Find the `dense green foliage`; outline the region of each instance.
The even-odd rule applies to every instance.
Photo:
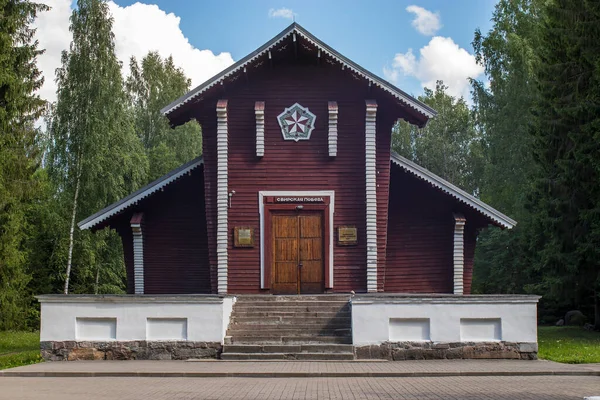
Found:
[[[39,349],[39,332],[8,331],[0,332],[0,370],[25,365],[37,363],[42,361]]]
[[[530,250],[534,255],[532,267],[539,278],[535,283],[540,289],[553,297],[559,297],[575,304],[589,302],[596,303],[596,327],[600,329],[600,226],[600,163],[600,40],[600,3],[586,0],[555,0],[544,9],[540,30],[540,44],[537,50],[539,61],[536,66],[536,79],[539,95],[535,103],[532,150],[539,169],[535,175],[529,198],[529,209],[532,220],[532,230],[529,236]]]
[[[161,108],[165,106],[175,99],[185,94],[190,88],[190,80],[186,78],[182,70],[174,66],[172,57],[162,60],[158,54],[151,52],[142,60],[140,66],[133,57],[130,63],[131,73],[127,81],[127,87],[135,118],[135,130],[144,147],[150,162],[149,176],[150,180],[156,179],[171,170],[200,155],[202,151],[202,138],[199,124],[194,121],[189,122],[181,126],[171,129],[166,118],[160,112]]]
[[[173,131],[160,113],[161,108],[189,90],[190,81],[169,57],[165,60],[150,52],[139,65],[132,59],[130,76],[124,80],[116,55],[111,17],[106,2],[101,0],[80,0],[72,14],[70,29],[74,37],[69,49],[62,54],[62,66],[57,70],[58,100],[49,107],[34,94],[43,81],[35,63],[35,56],[40,53],[32,39],[31,23],[37,13],[45,11],[47,7],[24,0],[0,1],[0,28],[0,121],[3,133],[0,137],[0,289],[0,330],[9,329],[36,328],[39,316],[34,294],[69,292],[78,293],[122,293],[125,288],[125,272],[120,238],[112,231],[91,232],[78,230],[75,223],[177,166],[201,154],[201,134],[199,125],[193,121]],[[46,130],[34,129],[46,109]]]
[[[425,89],[425,94],[418,99],[438,111],[436,118],[430,121],[425,128],[420,129],[403,121],[398,123],[394,129],[392,137],[392,148],[401,155],[434,172],[467,191],[475,193],[479,186],[480,177],[482,166],[481,139],[473,121],[472,114],[463,98],[456,99],[446,93],[448,88],[442,82],[438,81],[435,90]]]
[[[27,272],[28,250],[26,243],[31,231],[28,219],[28,212],[37,199],[37,184],[34,174],[40,163],[40,155],[36,146],[39,132],[34,128],[34,123],[42,114],[45,104],[34,92],[43,84],[43,79],[34,61],[36,56],[41,53],[33,39],[34,32],[29,26],[37,14],[47,8],[43,5],[15,0],[0,0],[0,7],[0,330],[23,328],[31,301],[28,288],[30,277]]]
[[[577,327],[550,327],[546,326],[538,328],[538,356],[543,359],[565,363],[600,363],[600,333],[587,331]]]

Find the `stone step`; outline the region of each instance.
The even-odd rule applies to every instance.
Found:
[[[326,312],[330,313],[345,312],[349,312],[349,307],[329,306],[317,306],[313,305],[293,306],[281,306],[259,305],[246,305],[242,306],[234,306],[233,311],[234,315],[247,312],[259,312],[263,313],[268,312],[284,312],[288,313],[311,312]]]
[[[221,359],[226,360],[354,360],[354,353],[221,353]]]
[[[275,327],[276,328],[270,327],[263,327],[254,329],[240,328],[235,328],[229,327],[226,334],[233,337],[264,336],[309,336],[315,335],[320,336],[350,336],[351,331],[350,328],[309,328],[287,327]]]
[[[328,302],[343,301],[348,302],[352,296],[343,294],[344,295],[238,295],[235,302],[296,302],[300,301],[305,302],[305,301]]]
[[[351,318],[351,313],[348,311],[314,311],[310,312],[304,311],[300,311],[296,312],[284,310],[270,311],[241,311],[243,312],[237,311],[232,316],[232,318],[237,318],[239,317],[248,318],[277,317],[288,318],[286,317],[305,318]]]
[[[306,353],[353,353],[353,346],[344,344],[294,344],[266,345],[253,345],[223,345],[223,353]]]
[[[318,335],[300,336],[295,335],[293,336],[241,336],[231,337],[226,340],[230,344],[278,344],[301,344],[305,345],[310,344],[352,344],[352,336],[316,336]]]
[[[327,317],[306,317],[308,318],[299,317],[241,317],[235,316],[230,319],[230,325],[246,325],[250,326],[255,325],[293,325],[302,326],[306,325],[310,326],[315,325],[321,326],[338,325],[351,326],[351,317],[335,317],[331,318]]]
[[[304,306],[308,305],[325,306],[344,306],[350,304],[348,300],[342,300],[320,301],[303,300],[291,301],[249,301],[239,300],[234,303],[234,306],[247,305],[260,305],[283,306],[281,307],[290,306]]]

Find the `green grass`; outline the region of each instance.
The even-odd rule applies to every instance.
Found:
[[[39,348],[39,332],[31,332],[10,331],[6,332],[0,332],[0,369],[4,369],[9,368],[37,363],[42,361]]]
[[[538,356],[543,359],[564,363],[600,363],[600,333],[587,331],[579,327],[553,327],[546,326],[542,327],[538,327],[538,341],[539,349]]]

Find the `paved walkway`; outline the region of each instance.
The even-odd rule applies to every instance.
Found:
[[[544,361],[498,360],[446,360],[390,362],[382,361],[358,361],[336,362],[262,361],[258,362],[222,361],[81,361],[69,362],[48,362],[0,371],[0,384],[8,377],[186,377],[314,377],[441,377],[464,376],[587,376],[600,377],[600,364],[573,365]]]
[[[472,377],[460,376],[456,377],[356,378],[207,378],[138,378],[108,377],[86,378],[32,378],[0,377],[0,400],[28,399],[65,400],[106,400],[110,399],[129,400],[168,399],[172,400],[195,399],[268,400],[275,399],[312,400],[418,399],[423,400],[472,399],[503,400],[525,399],[529,400],[548,399],[582,399],[586,396],[600,395],[600,378],[588,376],[546,376],[526,377],[494,376]]]

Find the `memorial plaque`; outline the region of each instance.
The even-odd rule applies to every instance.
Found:
[[[338,245],[348,246],[349,245],[356,245],[358,241],[357,238],[357,230],[356,226],[339,226],[338,229]]]
[[[253,228],[249,227],[234,227],[234,247],[254,247],[254,241]]]

